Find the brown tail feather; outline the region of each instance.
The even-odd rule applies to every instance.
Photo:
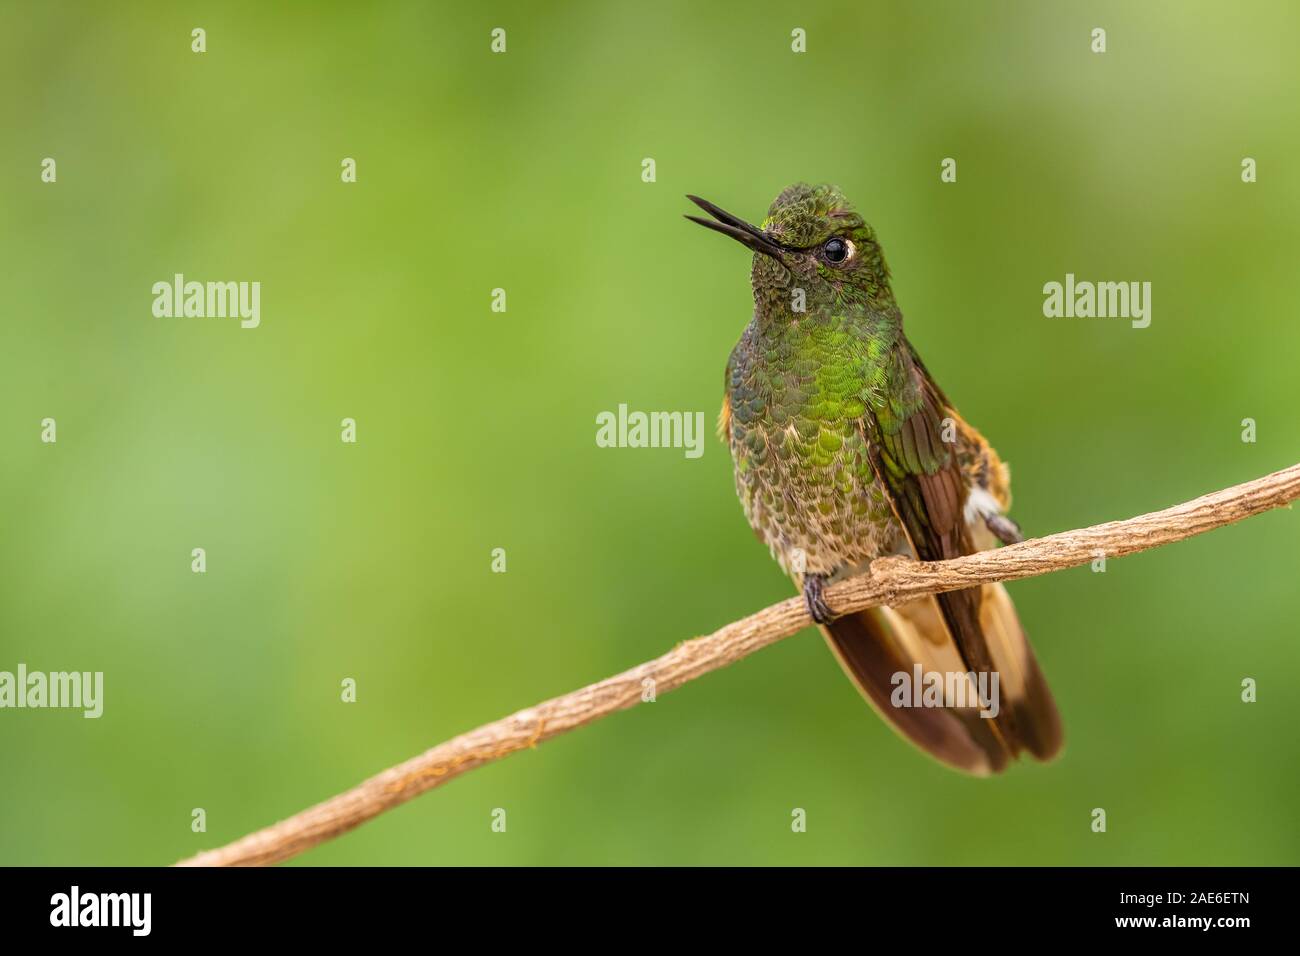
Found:
[[[1060,722],[1052,698],[1003,586],[991,585],[971,595],[979,599],[978,614],[993,666],[999,676],[998,717],[982,718],[973,693],[966,697],[971,706],[926,707],[894,706],[902,673],[910,680],[918,663],[924,673],[963,674],[971,670],[953,637],[937,598],[924,598],[896,608],[874,608],[839,618],[821,629],[844,670],[871,704],[898,733],[946,765],[978,776],[1000,772],[1024,748],[1039,759],[1048,760],[1058,752],[1062,742]]]
[[[1012,713],[1017,743],[1041,761],[1052,760],[1063,747],[1063,729],[1053,697],[1006,589],[1001,583],[983,586],[981,622],[987,645],[1000,678],[1000,693],[1003,710]]]

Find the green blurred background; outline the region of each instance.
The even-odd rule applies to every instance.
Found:
[[[675,451],[596,448],[594,415],[605,409],[718,410],[725,358],[751,312],[745,250],[682,221],[692,191],[756,220],[789,181],[837,181],[882,234],[911,337],[941,384],[1014,467],[1017,520],[1035,535],[1150,511],[1297,461],[1297,260],[1300,255],[1300,13],[1294,4],[682,3],[657,4],[8,4],[0,8],[0,201],[3,319],[0,323],[0,669],[104,670],[105,713],[0,710],[0,863],[163,864],[275,821],[454,734],[640,662],[793,592],[741,516],[726,450],[710,436],[699,461]],[[1067,724],[1064,758],[981,782],[942,769],[896,738],[859,698],[812,629],[660,699],[470,774],[300,859],[309,864],[1296,864],[1300,514],[1283,511],[1155,552],[1011,585]],[[151,284],[174,275],[262,282],[262,324],[151,317]],[[1041,286],[1070,272],[1082,279],[1152,281],[1153,324],[1043,318]],[[1259,703],[1240,702],[1242,677],[1259,680]],[[941,158],[958,159],[958,183],[939,182]],[[341,418],[358,420],[358,444],[339,441]],[[358,183],[340,183],[341,158],[357,158]],[[39,182],[42,158],[58,160],[58,184]],[[38,441],[44,417],[58,419],[57,445]],[[489,52],[491,28],[507,29],[507,54]],[[358,703],[340,703],[342,678],[358,680]],[[207,548],[208,573],[190,573],[193,547]],[[1108,833],[1090,832],[1091,808],[1107,809]],[[1240,182],[1244,156],[1258,160],[1259,182]],[[1108,29],[1106,54],[1089,51],[1094,26]],[[489,311],[492,288],[507,289],[508,312]],[[494,547],[507,549],[508,573],[490,573]],[[808,53],[790,52],[792,28],[807,30]],[[191,833],[193,807],[207,810],[208,833]],[[808,832],[791,833],[793,807],[807,810]],[[206,28],[208,53],[189,51],[196,26]],[[1258,421],[1258,442],[1241,442],[1244,417]],[[495,807],[507,809],[507,833],[489,829]],[[641,182],[642,158],[656,159],[657,182]]]

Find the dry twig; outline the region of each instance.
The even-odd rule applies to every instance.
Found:
[[[203,852],[177,865],[267,865],[287,860],[466,772],[641,702],[646,681],[652,681],[656,694],[665,693],[791,635],[810,623],[801,597],[782,601],[705,636],[686,641],[655,660],[470,731],[366,780],[350,790],[219,849]],[[875,561],[869,573],[830,587],[825,594],[832,609],[842,613],[873,606],[897,604],[924,595],[990,582],[1022,579],[1088,563],[1100,555],[1113,558],[1175,542],[1287,504],[1300,497],[1300,463],[1283,470],[1155,513],[1047,536],[949,561],[921,563],[897,557]]]

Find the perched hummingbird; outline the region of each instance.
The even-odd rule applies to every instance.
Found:
[[[876,557],[903,553],[924,561],[947,559],[1021,539],[1018,526],[1005,515],[1010,503],[1008,469],[988,442],[959,415],[906,338],[877,235],[835,186],[794,184],[779,194],[759,228],[694,195],[687,197],[713,218],[686,217],[741,242],[754,252],[751,277],[755,309],[727,363],[720,431],[731,451],[738,494],[751,526],[796,584],[841,665],[871,704],[899,733],[943,763],[978,776],[1002,771],[1023,749],[1042,761],[1052,758],[1063,744],[1059,715],[1010,599],[1001,583],[947,593],[836,617],[822,597],[825,585],[865,570]],[[933,699],[931,707],[897,690],[923,673],[970,681],[970,693]],[[998,677],[979,686],[997,688],[999,701],[980,700],[975,690],[981,675]]]

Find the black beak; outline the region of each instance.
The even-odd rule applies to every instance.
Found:
[[[687,198],[712,216],[717,221],[689,215],[685,216],[688,220],[729,236],[756,252],[762,253],[781,261],[782,247],[761,230],[704,199],[688,194]]]

